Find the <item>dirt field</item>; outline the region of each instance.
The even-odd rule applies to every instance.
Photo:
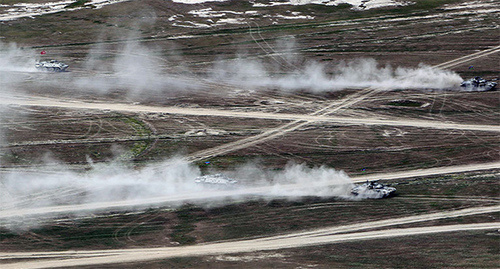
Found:
[[[0,265],[36,267],[68,254],[47,251],[80,251],[86,257],[85,251],[129,251],[165,247],[196,247],[219,242],[244,243],[245,239],[268,238],[325,228],[362,225],[380,220],[395,224],[377,228],[343,232],[356,238],[358,232],[390,233],[390,229],[412,229],[452,225],[498,225],[499,210],[398,224],[397,219],[457,211],[499,206],[499,167],[488,170],[383,181],[397,188],[397,197],[380,200],[359,200],[311,195],[300,197],[258,194],[193,202],[160,203],[145,207],[43,215],[28,215],[12,220],[2,218],[7,212],[107,202],[91,195],[108,195],[111,202],[114,191],[135,200],[133,188],[119,186],[121,176],[125,186],[169,186],[155,185],[169,172],[150,172],[177,156],[190,166],[171,177],[188,178],[195,174],[224,173],[254,182],[253,174],[240,174],[247,166],[258,167],[263,175],[287,172],[291,162],[318,169],[337,169],[355,177],[466,165],[499,163],[499,92],[462,92],[458,86],[460,80],[476,76],[497,80],[500,73],[498,2],[486,0],[476,1],[455,0],[439,1],[418,0],[412,5],[355,11],[346,5],[257,5],[244,1],[209,2],[190,5],[158,0],[126,1],[99,7],[86,6],[85,0],[72,10],[64,8],[60,12],[6,19],[10,6],[21,1],[10,1],[0,4],[0,65],[0,86],[4,97],[0,102],[0,195],[4,197],[0,211]],[[473,230],[467,228],[434,234],[413,234],[397,237],[314,244],[285,249],[224,252],[199,256],[195,252],[134,262],[107,264],[105,268],[222,268],[245,267],[280,268],[312,267],[323,268],[438,268],[495,267],[498,261],[499,232],[495,229]],[[70,64],[69,72],[54,73],[34,71],[31,62],[54,58]],[[86,180],[100,184],[109,178],[119,181],[95,190],[78,184]],[[147,189],[146,199],[176,194]],[[39,259],[12,255],[17,252],[44,252]],[[91,261],[77,266],[95,268]],[[117,169],[113,163],[123,163],[126,168]],[[36,4],[54,1],[23,1]],[[48,187],[42,181],[56,180]],[[304,179],[314,185],[316,178]],[[81,259],[68,256],[69,262]]]

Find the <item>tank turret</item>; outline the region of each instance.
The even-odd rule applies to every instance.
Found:
[[[488,81],[487,80],[480,77],[476,77],[471,79],[463,81],[461,84],[461,88],[466,91],[490,91],[495,89],[497,85],[497,83],[496,82]]]

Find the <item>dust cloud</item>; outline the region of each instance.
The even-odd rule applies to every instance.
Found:
[[[346,89],[375,88],[388,90],[403,89],[456,89],[462,80],[459,75],[453,72],[435,68],[422,64],[415,68],[395,67],[388,65],[380,65],[376,60],[368,58],[357,59],[349,61],[342,61],[336,64],[330,65],[314,62],[307,63],[302,67],[296,68],[292,71],[278,70],[270,68],[260,60],[250,60],[242,57],[236,60],[227,60],[215,65],[211,72],[212,78],[243,87],[248,87],[256,89],[263,88],[274,88],[289,91],[304,90],[314,92],[322,92]]]
[[[310,167],[302,163],[289,162],[282,170],[267,170],[260,162],[250,162],[237,168],[233,171],[229,171],[227,174],[233,177],[243,179],[242,185],[263,186],[269,187],[269,194],[264,194],[264,198],[267,195],[273,199],[277,197],[314,196],[325,197],[339,197],[349,195],[351,189],[353,185],[351,180],[345,172],[336,170],[325,166],[320,166]]]
[[[108,45],[99,44],[93,47],[88,54],[82,66],[86,71],[82,74],[71,76],[68,82],[76,88],[86,92],[95,92],[101,94],[114,90],[124,90],[131,96],[137,96],[141,94],[154,93],[170,93],[181,92],[198,89],[200,86],[197,82],[179,71],[183,67],[179,67],[169,61],[168,57],[156,53],[154,48],[150,48],[135,40],[135,36],[130,36],[128,41],[115,47]],[[170,73],[169,70],[175,70]]]
[[[11,95],[18,85],[29,79],[31,74],[36,71],[34,66],[36,62],[35,59],[35,55],[34,51],[20,48],[14,43],[9,43],[7,44],[0,42],[0,93],[2,96]]]
[[[195,76],[188,69],[181,73],[169,72],[174,68],[170,62],[153,48],[132,39],[112,48],[102,44],[91,49],[80,70],[55,74],[37,71],[33,66],[37,57],[33,50],[22,49],[13,44],[0,44],[0,94],[8,95],[25,83],[33,83],[36,89],[40,83],[37,74],[43,76],[43,85],[54,88],[69,87],[75,91],[102,93],[117,89],[124,89],[133,95],[146,95],[151,92],[162,93],[201,89],[204,81],[209,81],[235,84],[249,89],[267,87],[278,88],[286,91],[307,90],[318,92],[354,88],[377,87],[386,89],[423,88],[447,88],[462,80],[454,73],[422,65],[415,68],[394,68],[390,66],[382,66],[372,59],[361,59],[338,63],[332,66],[313,62],[297,67],[299,61],[284,52],[272,65],[260,60],[243,59],[220,61],[214,65],[205,77],[201,75]],[[202,174],[200,169],[192,164],[185,162],[182,157],[173,157],[161,163],[135,169],[131,164],[113,161],[106,163],[90,164],[91,168],[85,172],[75,172],[65,165],[54,161],[49,161],[35,173],[18,170],[5,171],[0,174],[0,226],[12,226],[19,218],[3,217],[6,212],[20,212],[58,206],[69,206],[128,201],[125,207],[130,209],[140,205],[144,206],[143,200],[166,197],[169,205],[175,206],[185,201],[193,201],[205,206],[215,204],[222,205],[232,199],[253,199],[257,196],[267,200],[285,196],[291,199],[306,196],[347,196],[353,183],[345,173],[324,166],[312,168],[302,164],[289,164],[281,171],[268,171],[254,164],[248,164],[227,173],[239,181],[238,187],[231,190],[214,190],[195,183],[194,179]],[[36,217],[21,221],[26,228],[37,224]],[[14,116],[3,112],[4,108],[0,106],[1,118]],[[6,129],[0,124],[0,141],[3,145],[2,132]],[[96,208],[88,207],[85,214],[96,212]],[[69,210],[65,213],[83,214]],[[53,215],[49,209],[45,215]],[[291,46],[285,50],[294,50]],[[283,60],[288,64],[279,64]]]
[[[6,72],[32,72],[36,71],[34,66],[35,62],[35,51],[28,49],[23,49],[19,47],[14,43],[7,43],[0,42],[0,72],[3,76],[0,82],[3,86],[5,82],[11,82],[11,80],[6,79],[11,75]]]
[[[256,165],[247,165],[227,173],[239,181],[236,186],[212,186],[196,183],[194,179],[202,174],[199,168],[180,157],[174,157],[161,163],[140,168],[134,168],[129,163],[117,162],[91,164],[91,169],[85,172],[74,172],[63,164],[47,161],[45,167],[40,167],[41,172],[34,173],[20,171],[2,172],[2,194],[0,198],[0,226],[10,228],[19,226],[22,219],[22,227],[27,229],[35,227],[44,219],[56,218],[58,214],[46,208],[70,206],[67,210],[58,213],[81,216],[106,210],[108,205],[120,204],[120,210],[128,210],[151,207],[151,205],[176,207],[188,202],[205,207],[220,206],[237,201],[260,199],[269,200],[279,198],[294,200],[306,196],[341,197],[349,194],[352,183],[346,173],[325,167],[308,167],[303,164],[290,164],[280,171],[267,171]],[[23,212],[36,212],[23,215]],[[85,208],[80,211],[73,208]]]
[[[27,50],[21,50],[16,44],[12,43],[7,44],[0,42],[0,96],[3,98],[13,95],[17,89],[17,86],[23,83],[27,79],[29,79],[29,73],[35,71],[34,64],[35,64],[33,51]],[[6,144],[4,123],[9,119],[15,115],[9,115],[8,107],[0,103],[0,164],[1,166],[2,147]]]
[[[174,49],[169,50],[172,55],[168,56],[163,49],[140,41],[136,33],[132,33],[122,42],[115,44],[97,42],[89,51],[86,57],[79,63],[74,64],[68,62],[70,71],[59,74],[37,71],[34,67],[37,58],[48,58],[49,56],[40,57],[33,50],[20,48],[13,44],[0,44],[0,80],[3,87],[11,88],[28,83],[30,88],[48,87],[53,90],[69,90],[77,94],[106,94],[112,91],[120,91],[131,97],[165,94],[165,95],[205,90],[215,83],[235,85],[241,88],[250,90],[271,88],[286,91],[304,90],[316,93],[346,89],[376,88],[389,90],[400,89],[457,89],[462,79],[458,74],[421,64],[416,67],[395,67],[380,64],[374,59],[364,58],[332,63],[322,63],[304,60],[295,48],[295,41],[293,37],[277,41],[274,46],[268,45],[264,51],[269,57],[265,60],[241,55],[231,60],[218,60],[205,70],[205,74],[199,72],[195,73],[183,64],[182,55]]]

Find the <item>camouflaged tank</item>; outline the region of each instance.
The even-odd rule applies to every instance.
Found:
[[[35,65],[35,67],[39,70],[54,72],[62,72],[66,70],[69,66],[67,64],[60,62],[56,60],[48,60],[50,61],[45,61],[37,62]]]
[[[379,199],[389,197],[394,195],[396,191],[396,188],[387,186],[383,184],[379,183],[375,181],[368,181],[365,183],[357,185],[351,189],[351,194],[360,198]]]
[[[495,89],[497,85],[497,83],[496,82],[488,81],[487,80],[480,77],[476,77],[471,79],[463,81],[461,84],[461,88],[466,91],[490,91]]]

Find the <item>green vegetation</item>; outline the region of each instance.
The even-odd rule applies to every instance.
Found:
[[[145,123],[133,117],[127,117],[123,119],[124,122],[128,124],[136,131],[137,135],[142,136],[147,136],[151,135],[151,130],[147,127]]]
[[[155,140],[151,139],[152,132],[146,124],[142,121],[133,117],[123,117],[125,118],[120,118],[123,122],[127,123],[135,132],[137,136],[144,137],[144,140],[139,140],[135,142],[130,150],[119,157],[119,159],[123,160],[127,160],[135,158],[139,156],[148,149],[151,144]]]

